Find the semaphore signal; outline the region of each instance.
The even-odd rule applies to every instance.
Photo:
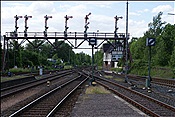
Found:
[[[24,33],[24,37],[27,37],[27,29],[30,27],[27,27],[27,20],[30,18],[32,18],[32,16],[28,16],[26,15],[24,16],[25,20],[25,28]]]

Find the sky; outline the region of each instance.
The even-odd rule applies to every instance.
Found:
[[[84,18],[90,11],[91,13],[88,20],[90,23],[87,32],[97,32],[98,29],[100,34],[100,32],[109,32],[113,33],[115,28],[115,21],[114,16],[122,16],[123,18],[118,20],[118,33],[126,33],[126,1],[81,1],[83,2],[77,1],[27,1],[1,1],[1,35],[5,35],[5,32],[10,32],[15,30],[15,22],[14,15],[23,16],[27,15],[33,17],[28,20],[28,28],[29,26],[28,32],[44,32],[44,15],[53,16],[48,21],[48,28],[49,26],[48,32],[64,32],[65,20],[64,15],[72,16],[74,17],[68,20],[68,28],[69,26],[68,32],[84,32]],[[161,11],[163,12],[162,21],[166,21],[166,22],[171,24],[175,24],[175,15],[168,15],[168,13],[175,13],[175,1],[148,1],[150,2],[142,1],[129,1],[129,5],[128,14],[129,12],[128,21],[128,31],[130,34],[130,38],[135,37],[142,37],[148,29],[148,24],[153,21],[153,17],[157,15]],[[18,19],[18,25],[19,27],[18,32],[24,32],[24,18]],[[82,52],[91,55],[91,50],[85,50],[79,49],[74,51],[77,53]],[[83,46],[89,47],[88,43],[83,43]]]

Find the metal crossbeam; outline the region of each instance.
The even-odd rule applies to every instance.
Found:
[[[52,39],[56,39],[54,38],[61,39],[75,39],[75,38],[79,39],[83,39],[85,38],[84,35],[86,33],[81,32],[69,32],[67,33],[67,37],[64,36],[64,32],[47,32],[47,37],[47,38]],[[106,38],[110,39],[114,39],[115,37],[115,33],[104,33],[88,32],[87,34],[86,32],[88,38],[89,37],[96,37],[98,39],[106,39]],[[42,32],[28,32],[27,35],[28,35],[27,38],[30,39],[36,38],[41,39],[45,39],[46,37],[44,37],[44,33]],[[18,37],[15,37],[14,33],[12,32],[6,32],[6,38],[13,39],[17,38],[19,39],[24,38],[24,32],[18,32]],[[117,40],[122,40],[126,38],[126,34],[124,33],[117,33]]]
[[[68,41],[68,42],[73,48],[77,49],[82,44],[86,41],[88,41],[88,39],[92,37],[96,37],[97,40],[102,40],[102,41],[99,45],[98,44],[96,48],[97,48],[106,41],[109,43],[110,43],[110,40],[125,40],[126,38],[125,33],[117,33],[117,39],[115,33],[101,33],[97,32],[99,33],[91,32],[85,34],[87,34],[87,37],[84,37],[84,34],[86,33],[81,32],[69,32],[67,33],[67,37],[65,37],[64,32],[49,32],[47,33],[47,37],[45,37],[43,32],[28,32],[27,35],[29,36],[25,37],[24,36],[25,32],[18,32],[18,37],[15,36],[13,32],[6,32],[5,38],[8,39],[23,39],[23,43],[26,40],[30,43],[29,39],[44,39],[48,41],[53,47],[54,45],[48,40],[53,39],[62,39]],[[68,40],[75,40],[75,45],[74,45]],[[77,42],[78,40],[82,42],[78,44]]]
[[[86,33],[87,34],[85,38],[85,34],[85,33],[81,32],[67,32],[67,36],[65,38],[65,33],[63,32],[47,32],[47,37],[45,36],[43,32],[29,32],[27,33],[27,37],[23,36],[26,34],[23,32],[17,32],[18,37],[17,38],[13,32],[6,32],[5,39],[12,40],[16,39],[18,40],[22,39],[21,44],[27,40],[30,44],[34,45],[28,40],[33,39],[42,39],[46,40],[55,48],[59,48],[60,45],[55,45],[49,40],[57,39],[66,41],[70,44],[73,49],[78,49],[85,41],[89,42],[89,38],[95,37],[97,40],[101,40],[102,42],[94,47],[96,48],[94,49],[98,49],[105,41],[110,44],[114,47],[116,46],[114,45],[110,42],[111,40],[116,41],[125,41],[126,39],[126,33],[116,33],[118,34],[114,33],[102,33],[90,32]],[[75,40],[75,44],[73,44],[69,41],[71,40]],[[80,41],[80,43],[77,43],[77,41]],[[117,36],[117,38],[115,37]]]

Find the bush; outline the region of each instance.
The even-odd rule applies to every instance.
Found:
[[[172,72],[173,70],[173,78],[175,78],[175,68],[173,68]]]
[[[22,72],[30,72],[30,69],[17,68],[13,68],[8,70],[13,73]]]

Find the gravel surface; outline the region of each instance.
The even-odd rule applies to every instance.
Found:
[[[24,92],[19,93],[21,94],[11,96],[7,98],[3,99],[1,99],[1,112],[12,106],[21,101],[26,99],[26,98],[31,96],[35,94],[40,92],[42,90],[40,89],[36,89],[32,88],[34,89],[30,89]]]
[[[75,106],[70,116],[71,117],[144,117],[148,115],[146,115],[129,104],[117,96],[113,94],[109,93],[110,94],[85,94],[80,96],[78,101],[77,101]]]

